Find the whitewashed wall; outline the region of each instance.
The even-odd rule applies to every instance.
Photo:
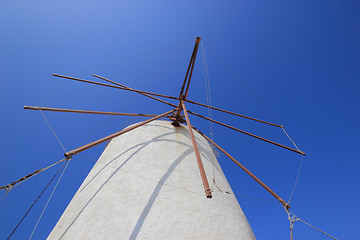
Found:
[[[213,192],[212,199],[206,198],[195,156],[188,131],[186,126],[174,128],[169,121],[155,121],[129,132],[112,140],[108,145],[72,200],[47,239],[197,239],[255,239],[251,229],[207,141],[194,131],[209,183]]]

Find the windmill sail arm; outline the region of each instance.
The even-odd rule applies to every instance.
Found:
[[[62,162],[69,160],[69,158],[63,158],[63,159],[44,168],[38,169],[31,173],[7,185],[1,186],[0,185],[0,190],[5,190],[9,191],[15,186],[23,182],[40,173]]]
[[[191,139],[193,146],[197,162],[201,177],[205,191],[207,198],[212,198],[212,195],[206,175],[202,161],[200,155],[198,147],[193,133],[192,128],[187,111],[185,105],[183,101],[180,101],[182,108],[183,109],[187,124],[189,133],[191,137]]]
[[[124,85],[111,80],[104,77],[98,76],[100,75],[92,74],[94,76],[101,79],[109,82],[119,86],[122,87],[123,87],[129,90],[133,90],[133,89]],[[152,96],[148,94],[140,92],[137,92],[144,96],[148,97],[157,101],[164,103],[168,105],[176,108],[177,106],[175,105],[160,99]]]
[[[186,99],[188,94],[190,84],[193,71],[194,67],[197,54],[199,45],[200,43],[200,39],[202,38],[198,37],[196,38],[196,42],[195,44],[192,58],[191,67],[191,68],[188,80],[187,79],[187,84],[184,96],[184,99]]]
[[[64,155],[67,157],[70,157],[83,151],[93,147],[107,141],[112,139],[113,138],[121,135],[132,130],[148,123],[165,116],[175,111],[176,110],[171,110],[167,112],[147,120],[139,123],[115,133],[95,141],[65,153]]]
[[[290,209],[290,205],[286,202],[278,195],[266,185],[252,173],[234,158],[218,145],[212,140],[200,131],[194,127],[192,128],[196,131],[211,143],[222,152],[236,164],[264,188],[280,202],[281,202],[286,209]]]
[[[199,114],[195,113],[191,111],[187,111],[190,113],[194,115],[210,121],[215,123],[226,127],[231,129],[242,133],[247,135],[258,139],[272,144],[283,148],[297,153],[302,155],[306,155],[305,153],[299,150],[294,149],[281,144],[275,142],[264,138],[253,134],[239,129],[228,125],[212,119],[206,117]]]
[[[29,110],[49,111],[62,112],[81,113],[94,114],[111,115],[130,116],[134,116],[151,117],[155,117],[159,115],[153,114],[146,114],[128,113],[110,112],[98,111],[82,110],[72,109],[52,108],[47,107],[29,106],[24,106],[24,109]],[[163,117],[173,117],[173,115],[166,115]]]
[[[120,89],[130,91],[152,95],[167,98],[176,100],[180,100],[180,98],[170,96],[166,95],[149,92],[132,89],[123,87],[106,84],[92,81],[67,76],[56,74],[52,74],[53,76],[62,78],[72,80],[88,83],[98,85],[103,86]]]
[[[262,120],[247,116],[236,113],[211,106],[200,103],[186,99],[184,101],[197,105],[213,109],[219,111],[223,112],[237,116],[248,119],[259,122],[274,126],[282,128],[284,127],[281,125],[272,123]]]
[[[183,95],[185,87],[188,77],[190,70],[190,69],[193,65],[194,58],[196,58],[196,54],[198,45],[200,43],[200,39],[202,38],[197,37],[195,43],[194,47],[189,63],[186,73],[181,90],[179,96]]]

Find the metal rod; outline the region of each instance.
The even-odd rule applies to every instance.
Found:
[[[179,96],[180,97],[182,96],[185,88],[186,82],[188,77],[189,71],[191,67],[193,59],[195,53],[197,38],[194,46],[194,47],[189,63],[186,73],[183,83]]]
[[[186,98],[188,92],[190,80],[191,80],[193,70],[196,57],[199,43],[201,38],[199,37],[197,37],[195,43],[191,58],[189,62],[189,63],[183,83],[180,93],[179,98],[184,99]],[[181,100],[178,105],[177,112],[176,110],[175,118],[179,118],[180,115],[182,110],[181,104]],[[187,84],[185,94],[184,93],[184,89],[187,82]],[[189,74],[190,71],[190,76]],[[188,77],[189,75],[189,79]]]
[[[283,126],[281,125],[276,124],[261,120],[254,118],[239,114],[229,111],[225,110],[215,107],[210,106],[200,103],[196,102],[186,99],[184,101],[194,104],[199,105],[201,106],[210,108],[216,110],[230,114],[241,117],[255,121],[267,124],[278,127],[283,128]]]
[[[22,182],[27,180],[35,175],[36,175],[58,164],[64,161],[66,161],[71,160],[68,158],[63,158],[63,159],[44,168],[36,170],[34,172],[27,175],[7,185],[2,186],[1,185],[0,190],[6,189],[4,190],[9,190],[13,187]]]
[[[67,157],[70,157],[83,151],[102,143],[111,139],[118,136],[130,131],[136,128],[146,124],[157,119],[169,114],[175,111],[176,110],[171,110],[167,112],[145,121],[134,125],[128,128],[127,128],[115,133],[108,136],[95,141],[80,147],[65,153],[64,155]]]
[[[154,117],[159,115],[153,114],[143,114],[127,113],[109,112],[98,111],[80,110],[71,109],[53,108],[44,107],[28,106],[24,106],[24,109],[29,110],[34,110],[49,111],[62,112],[81,113],[95,114],[112,115],[131,116]],[[163,117],[173,117],[173,115],[166,115]]]
[[[133,90],[133,89],[124,85],[118,83],[109,79],[105,78],[95,74],[91,74],[94,76],[101,79],[109,82],[114,84],[125,88],[129,90]],[[138,92],[139,93],[142,95],[146,96],[153,99],[161,102],[176,108],[177,106],[175,105],[160,99],[144,93]]]
[[[217,148],[233,161],[236,164],[242,169],[250,176],[256,181],[272,195],[279,201],[281,202],[286,209],[290,208],[290,205],[287,203],[279,196],[266,185],[259,179],[241,164],[223,149],[212,140],[200,131],[194,127],[192,128],[195,130],[210,142]]]
[[[211,190],[208,182],[204,168],[200,155],[198,147],[193,133],[192,128],[187,111],[185,105],[183,101],[181,101],[182,106],[186,120],[188,128],[191,138],[194,149],[195,154],[198,166],[203,184],[207,198],[211,198],[212,196]]]
[[[154,93],[137,90],[123,87],[115,86],[107,84],[100,83],[92,81],[76,78],[62,75],[56,74],[52,74],[53,76],[68,79],[83,82],[89,83],[97,85],[110,87],[124,90],[136,92],[151,95],[168,98],[176,100],[180,100],[180,98],[170,96]]]
[[[189,78],[187,82],[187,85],[184,96],[185,96],[184,98],[185,100],[188,94],[190,84],[193,71],[194,67],[197,54],[198,48],[201,38],[199,37],[197,37],[196,39],[195,50],[194,48],[195,53],[193,59],[191,68]]]
[[[152,99],[156,100],[171,106],[177,109],[176,114],[172,117],[175,117],[171,120],[178,121],[179,118],[184,117],[180,115],[181,113],[181,106],[179,102],[179,106],[177,106],[173,104],[163,100],[157,98],[149,95],[148,94],[140,93],[141,94]],[[101,79],[112,83],[123,87],[132,89],[124,85],[120,84],[116,82],[103,77],[99,76],[95,74],[92,75]],[[175,124],[174,126],[179,126]]]
[[[185,99],[184,101],[194,104],[206,107],[227,113],[245,118],[263,123],[279,127],[283,128],[283,126],[268,122],[254,118],[239,114],[225,110],[218,108],[210,106],[200,103]],[[131,89],[131,88],[124,85],[111,80],[100,76],[95,74],[91,74],[94,76],[101,79],[112,83],[119,86],[129,89]],[[177,106],[168,102],[165,101],[152,96],[144,93],[139,93],[141,94],[148,97],[166,104],[168,105],[176,108]],[[178,108],[180,112],[179,111],[179,115],[181,112],[181,108]]]
[[[180,115],[182,111],[181,101],[179,101],[179,105],[178,106],[175,114],[175,118],[179,118]],[[183,95],[179,96],[182,98],[185,96]]]
[[[294,149],[283,145],[267,139],[261,137],[247,132],[236,128],[220,122],[206,117],[196,113],[189,111],[188,111],[189,113],[194,114],[194,115],[205,119],[218,124],[234,130],[245,134],[250,136],[264,141],[275,145],[286,149],[300,154],[302,155],[306,155],[305,153],[299,150],[296,150]]]

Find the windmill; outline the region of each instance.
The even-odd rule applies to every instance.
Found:
[[[93,238],[105,238],[112,239],[120,236],[131,239],[155,237],[176,239],[180,237],[196,239],[207,238],[219,239],[220,236],[227,238],[254,239],[251,229],[235,198],[231,193],[231,189],[213,153],[210,143],[226,155],[263,187],[282,204],[287,211],[291,206],[210,138],[191,125],[189,114],[193,115],[285,149],[304,155],[299,149],[294,149],[193,112],[187,109],[186,103],[198,105],[258,122],[281,128],[283,126],[192,101],[187,98],[197,54],[201,38],[197,37],[183,83],[178,97],[171,96],[134,89],[95,74],[92,75],[111,84],[102,83],[56,74],[52,76],[76,81],[134,92],[171,106],[171,110],[159,115],[109,112],[26,106],[23,108],[31,110],[132,116],[151,117],[147,120],[128,127],[120,131],[65,153],[65,158],[47,168],[41,169],[1,188],[8,191],[17,184],[24,181],[58,163],[67,162],[77,154],[102,143],[110,141],[103,153],[76,194],[48,239]],[[215,180],[210,184],[208,174],[211,168],[216,168]],[[126,177],[132,174],[137,179],[125,186]],[[176,105],[159,98],[159,97],[179,101]],[[171,121],[157,121],[161,118],[167,118]],[[130,169],[123,170],[124,166]]]

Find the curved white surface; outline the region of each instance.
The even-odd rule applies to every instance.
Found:
[[[205,139],[194,131],[204,166],[213,194],[212,199],[206,198],[190,137],[186,126],[173,127],[169,121],[154,121],[111,140],[99,159],[75,195],[51,233],[47,239],[197,239],[255,239],[251,229],[215,157],[211,147]]]

